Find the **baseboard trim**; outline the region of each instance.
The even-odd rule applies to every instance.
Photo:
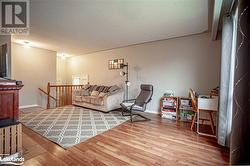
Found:
[[[156,114],[160,114],[160,112],[152,110],[150,110],[146,109],[145,112],[148,113]]]
[[[37,104],[33,104],[35,105],[29,105],[19,106],[19,109],[22,109],[34,107],[39,107],[39,105]]]

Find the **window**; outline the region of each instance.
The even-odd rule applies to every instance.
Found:
[[[72,78],[72,84],[75,85],[84,85],[89,83],[88,74],[75,74],[77,75],[73,75]]]

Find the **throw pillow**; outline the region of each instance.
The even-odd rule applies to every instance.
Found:
[[[111,87],[108,92],[109,95],[112,95],[120,91],[122,89],[116,85],[115,85]]]
[[[91,85],[91,87],[89,89],[90,92],[94,91],[97,87],[97,85]]]
[[[82,89],[88,89],[92,86],[88,84],[87,84],[83,86]]]
[[[111,87],[112,86],[105,86],[105,87],[102,92],[103,92],[107,93]]]
[[[82,95],[82,91],[80,90],[75,90],[74,93],[75,96],[81,96]]]
[[[105,97],[107,94],[108,93],[100,92],[101,93],[97,96],[100,97]]]
[[[115,85],[114,85],[110,87],[109,92],[112,92],[117,91],[121,89],[119,86]]]
[[[99,94],[99,92],[97,91],[92,91],[91,94],[91,96],[98,96]]]
[[[89,96],[90,94],[89,90],[87,89],[83,89],[82,92],[82,96]]]
[[[102,92],[103,92],[104,88],[106,87],[104,86],[99,86],[97,90],[97,91]]]

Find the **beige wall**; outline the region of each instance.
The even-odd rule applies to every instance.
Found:
[[[60,58],[62,57],[57,57],[57,64],[56,68],[57,66],[56,72],[57,70],[56,75],[56,77],[57,83],[64,84],[68,83],[67,82],[67,63],[66,59]]]
[[[154,92],[153,99],[148,106],[148,110],[154,112],[158,112],[159,108],[160,97],[168,90],[172,90],[176,96],[187,96],[189,88],[191,87],[201,93],[208,93],[213,88],[219,85],[220,48],[220,41],[211,41],[209,33],[192,36],[160,41],[111,50],[99,52],[91,54],[73,57],[67,60],[67,73],[68,82],[71,82],[71,76],[74,74],[81,74],[79,73],[89,74],[89,80],[91,84],[100,84],[109,85],[118,84],[122,86],[123,82],[118,70],[108,70],[108,60],[119,58],[124,58],[129,64],[129,79],[132,84],[130,88],[130,95],[133,99],[138,93],[140,84],[145,83],[149,83],[154,85]]]
[[[8,57],[11,57],[11,36],[9,35],[0,35],[0,46],[4,44],[7,44],[7,53]],[[8,69],[9,72],[8,75],[9,76],[11,77],[11,70]],[[11,61],[10,63],[11,59],[9,59],[9,63],[8,64],[10,68],[11,65]]]
[[[41,94],[37,89],[40,88],[46,89],[47,82],[56,82],[56,52],[43,49],[33,48],[27,48],[23,46],[18,44],[12,43],[11,51],[12,53],[12,78],[14,79],[23,81],[24,86],[20,92],[20,106],[35,105],[39,105],[44,107],[46,104],[46,100],[45,95]]]

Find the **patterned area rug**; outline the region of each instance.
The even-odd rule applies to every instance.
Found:
[[[20,122],[24,125],[45,137],[63,147],[64,148],[68,148],[110,129],[119,125],[124,122],[128,120],[128,117],[122,116],[120,112],[116,112],[104,113],[88,109],[70,106],[60,108],[48,110],[39,111],[21,111],[20,116]]]

